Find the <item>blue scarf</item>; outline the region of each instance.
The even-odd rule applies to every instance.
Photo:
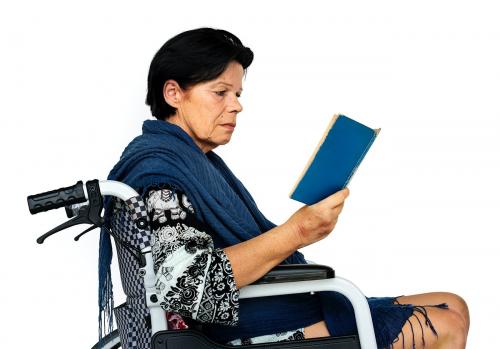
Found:
[[[170,184],[185,192],[194,208],[197,219],[206,224],[211,230],[215,248],[224,248],[253,238],[277,226],[267,219],[258,208],[252,196],[219,156],[213,151],[203,152],[183,129],[172,123],[160,120],[147,120],[143,122],[142,135],[133,139],[124,150],[119,161],[110,172],[107,180],[117,180],[127,184],[143,196],[149,188],[164,184]],[[225,341],[244,336],[255,336],[272,332],[278,332],[303,326],[320,320],[322,316],[316,299],[309,297],[302,300],[300,294],[280,297],[279,308],[276,308],[276,297],[268,297],[255,300],[244,299],[240,300],[240,319],[238,327],[219,326],[215,324],[205,326],[215,340]],[[104,311],[111,319],[112,299],[110,271],[111,255],[111,246],[109,234],[102,230],[99,257],[99,300],[100,314]],[[302,253],[297,250],[280,264],[307,264]],[[105,221],[109,223],[110,199],[105,201]],[[301,315],[295,322],[289,318],[281,318],[285,314]],[[270,320],[275,319],[274,323],[261,321],[264,311]]]

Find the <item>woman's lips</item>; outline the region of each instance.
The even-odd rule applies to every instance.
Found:
[[[233,124],[226,124],[222,125],[222,126],[230,130],[234,130],[235,126],[235,124],[233,127]]]

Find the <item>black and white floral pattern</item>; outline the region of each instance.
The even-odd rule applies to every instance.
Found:
[[[152,251],[156,276],[156,286],[161,297],[161,307],[167,311],[205,323],[218,323],[231,326],[237,326],[239,317],[239,289],[237,289],[229,259],[223,249],[215,249],[212,239],[203,223],[196,219],[193,207],[185,194],[181,191],[167,184],[149,190],[145,199],[152,228]],[[252,338],[236,339],[226,344],[241,345],[252,343],[274,342],[300,339],[304,339],[304,328],[291,331]]]
[[[215,249],[211,236],[205,232],[195,228],[192,223],[196,220],[193,207],[184,193],[174,190],[168,186],[149,191],[146,200],[152,226],[152,251],[156,276],[156,285],[161,297],[161,305],[163,309],[206,323],[217,323],[236,326],[238,322],[239,301],[239,291],[236,286],[230,263],[223,249]],[[197,227],[203,226],[200,222],[195,222]]]
[[[231,266],[228,258],[222,249],[216,249],[212,255],[212,261],[211,266],[206,276],[205,286],[203,290],[203,294],[198,311],[198,316],[197,320],[210,323],[217,322],[223,323],[229,325],[237,325],[238,321],[239,303],[239,291],[236,286]]]

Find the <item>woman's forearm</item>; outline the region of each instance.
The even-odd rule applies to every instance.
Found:
[[[293,227],[287,224],[282,224],[256,237],[238,244],[224,248],[224,250],[230,262],[237,287],[238,288],[248,285],[262,277],[270,270],[296,251],[300,247],[296,231]]]

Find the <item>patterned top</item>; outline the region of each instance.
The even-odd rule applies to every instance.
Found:
[[[233,326],[238,324],[239,308],[239,290],[236,286],[230,261],[222,248],[215,248],[206,226],[196,218],[194,209],[185,193],[168,185],[152,188],[146,194],[144,199],[151,224],[152,238],[151,242],[156,278],[156,286],[160,296],[161,306],[167,313],[168,325],[169,329],[189,329],[193,320],[203,323],[216,323]],[[238,345],[286,341],[304,339],[304,327],[292,331],[249,338],[242,338],[229,341],[226,345]]]

